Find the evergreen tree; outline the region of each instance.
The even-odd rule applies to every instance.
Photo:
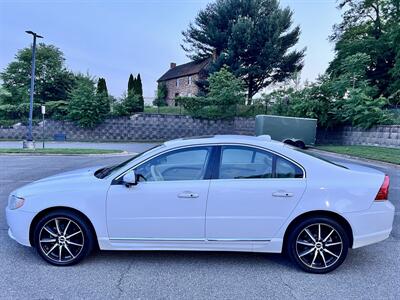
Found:
[[[123,98],[122,103],[122,107],[124,111],[125,109],[125,114],[130,114],[143,111],[143,109],[141,105],[141,101],[140,97],[137,92],[138,88],[137,79],[132,76],[134,75],[130,74],[128,82],[128,88],[127,92],[126,97]]]
[[[132,74],[130,74],[128,82],[128,87],[127,89],[128,95],[133,94],[134,94],[135,82],[135,80]]]
[[[108,98],[108,91],[105,79],[104,78],[100,78],[98,79],[97,90],[97,94],[99,94],[104,93]]]
[[[140,73],[139,73],[135,81],[135,92],[136,94],[139,98],[139,104],[138,106],[139,112],[143,112],[144,110],[144,103],[143,90],[141,78]]]
[[[246,83],[248,101],[259,91],[272,84],[283,81],[302,69],[303,65],[304,49],[300,51],[292,50],[299,40],[300,32],[299,26],[292,27],[292,18],[293,12],[288,8],[280,8],[278,0],[218,0],[209,4],[204,10],[200,11],[195,20],[183,34],[185,45],[182,46],[192,59],[203,59],[214,56],[215,60],[210,67],[210,72],[218,71],[223,65],[227,65],[236,78],[240,78]]]

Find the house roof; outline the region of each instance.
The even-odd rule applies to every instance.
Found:
[[[199,73],[199,72],[207,66],[210,61],[210,58],[199,61],[194,61],[180,65],[170,69],[165,73],[157,80],[158,82],[191,75]]]

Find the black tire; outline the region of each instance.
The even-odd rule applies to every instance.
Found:
[[[306,147],[305,143],[303,141],[299,140],[295,142],[294,141],[294,146],[301,149],[305,149]]]
[[[342,226],[334,220],[326,217],[313,217],[297,224],[289,234],[286,245],[287,247],[286,251],[291,260],[295,263],[302,269],[307,272],[321,274],[333,271],[343,263],[347,255],[349,246],[349,239],[348,235]]]
[[[78,214],[68,210],[57,210],[49,213],[39,220],[34,229],[34,246],[41,257],[47,262],[53,265],[60,266],[67,266],[76,264],[86,257],[92,251],[94,244],[94,234],[85,220]]]
[[[294,142],[291,140],[285,140],[283,143],[287,144],[291,146],[295,146]]]

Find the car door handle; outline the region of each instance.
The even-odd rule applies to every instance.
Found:
[[[186,192],[183,192],[179,194],[178,193],[178,198],[197,198],[200,196],[196,193],[190,192],[188,191],[184,191]]]
[[[293,195],[293,193],[283,191],[280,191],[272,193],[272,196],[277,197],[292,197]]]

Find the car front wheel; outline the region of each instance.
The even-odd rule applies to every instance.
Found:
[[[342,264],[347,255],[349,244],[349,239],[347,233],[341,225],[333,219],[322,217],[315,217],[310,219],[303,221],[296,225],[292,232],[289,234],[287,246],[287,250],[290,257],[299,267],[308,272],[315,273],[327,273],[334,270]]]
[[[64,266],[72,265],[77,263],[90,253],[93,247],[93,235],[87,223],[76,213],[64,210],[52,212],[44,216],[36,225],[34,233],[34,242],[36,250],[44,260],[53,265]]]

